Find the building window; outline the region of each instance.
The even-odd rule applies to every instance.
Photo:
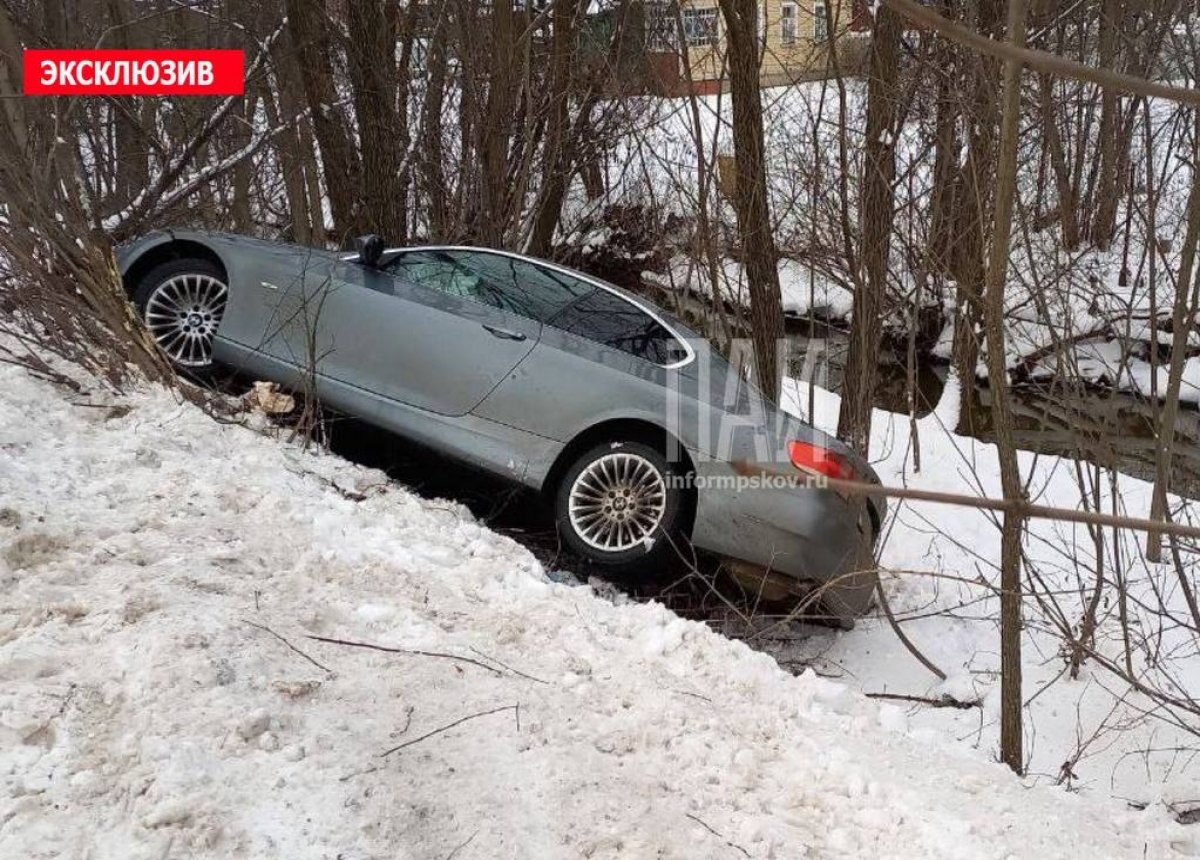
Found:
[[[647,31],[646,40],[647,50],[659,53],[676,53],[676,24],[674,6],[664,2],[656,2],[647,6]]]
[[[823,2],[816,2],[814,5],[814,41],[820,42],[828,39],[830,33],[829,10],[828,5]]]
[[[780,20],[781,32],[781,44],[784,46],[791,46],[795,45],[797,32],[796,25],[797,20],[796,13],[796,7],[794,3],[786,2],[781,5],[781,16]]]
[[[683,26],[686,42],[689,47],[705,47],[716,46],[719,42],[718,19],[718,11],[716,7],[705,7],[701,8],[691,8],[682,10]]]

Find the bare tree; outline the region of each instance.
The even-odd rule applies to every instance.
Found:
[[[759,75],[758,15],[756,0],[719,0],[727,31],[735,156],[737,168],[735,205],[751,300],[751,323],[758,385],[770,397],[778,397],[781,381],[781,369],[778,363],[778,350],[784,334],[781,296],[767,192],[763,123]]]
[[[863,273],[854,296],[849,356],[845,374],[837,433],[865,453],[869,448],[881,324],[880,316],[889,268],[894,202],[892,186],[895,174],[896,117],[899,85],[898,61],[902,21],[894,11],[882,6],[876,13],[872,39],[861,204],[862,232],[862,252],[859,258]]]
[[[326,179],[325,186],[333,219],[334,231],[341,241],[360,232],[361,163],[349,132],[349,125],[335,86],[334,69],[334,53],[323,3],[300,0],[286,0],[290,40],[299,62],[299,75],[311,114],[313,127]]]
[[[1175,426],[1178,413],[1188,336],[1192,329],[1187,320],[1193,320],[1200,305],[1200,276],[1196,269],[1196,257],[1200,239],[1200,180],[1194,178],[1187,206],[1186,229],[1178,272],[1175,279],[1175,291],[1172,327],[1171,355],[1164,402],[1155,449],[1155,481],[1151,507],[1151,519],[1161,519],[1165,514],[1174,445]],[[1147,535],[1146,556],[1153,562],[1161,561],[1161,534],[1152,532]],[[1193,164],[1200,153],[1200,134],[1193,134]],[[1197,120],[1196,131],[1200,133],[1200,120]]]
[[[1003,492],[1006,499],[1020,499],[1024,497],[1007,397],[1007,375],[1004,326],[1004,307],[1011,238],[1013,201],[1016,194],[1017,154],[1020,123],[1022,63],[1012,57],[1004,62],[1002,90],[1002,110],[992,243],[988,266],[984,312],[989,378],[993,399],[994,424]],[[1024,771],[1021,641],[1022,633],[1021,534],[1024,520],[1019,513],[1004,513],[1001,540],[1001,760],[1019,774]],[[1025,45],[1025,0],[1008,0],[1008,41],[1015,46]]]

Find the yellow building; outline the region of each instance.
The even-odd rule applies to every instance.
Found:
[[[870,15],[860,0],[760,0],[758,28],[762,53],[760,68],[764,87],[829,76],[835,65],[848,75],[857,70],[864,52],[860,46],[864,40],[839,38],[848,34],[864,34],[869,31]],[[725,27],[717,0],[669,0],[645,5],[645,48],[652,74],[666,92],[694,91],[715,93],[727,82]],[[831,36],[838,35],[836,52],[830,52]]]

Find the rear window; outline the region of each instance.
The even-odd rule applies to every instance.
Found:
[[[597,290],[575,302],[549,321],[551,325],[568,332],[603,344],[660,365],[673,364],[686,356],[686,349],[660,322],[627,300],[606,290]]]

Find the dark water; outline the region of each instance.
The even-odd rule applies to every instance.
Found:
[[[945,370],[918,355],[913,357],[911,375],[906,345],[884,341],[879,349],[875,401],[876,408],[907,415],[910,411],[909,394],[909,376],[915,380],[916,396],[911,408],[917,418],[928,415],[940,400],[945,381]],[[791,319],[787,327],[789,355],[787,375],[814,383],[820,387],[837,393],[841,392],[850,342],[846,333],[830,326]]]
[[[1127,393],[1099,390],[1075,391],[1045,385],[1020,387],[1013,391],[1011,401],[1018,446],[1031,451],[1080,458],[1146,480],[1154,480],[1159,404]],[[1185,407],[1179,411],[1175,424],[1171,484],[1171,491],[1193,498],[1200,498],[1200,414],[1193,408]],[[985,388],[977,392],[976,407],[972,412],[974,435],[989,441],[993,439],[990,404],[991,392]]]

